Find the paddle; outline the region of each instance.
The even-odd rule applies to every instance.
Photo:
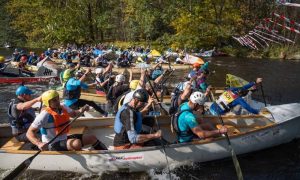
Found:
[[[109,91],[110,87],[110,81],[112,73],[112,69],[110,69],[108,78],[109,80],[107,84],[107,91]]]
[[[171,65],[170,58],[171,57],[167,56],[168,64],[170,71],[171,69]]]
[[[154,91],[154,87],[153,87],[151,82],[148,76],[147,75],[146,73],[145,77],[147,78],[147,82],[148,81],[152,91],[153,91],[153,93],[155,96],[156,100],[157,100],[160,107],[167,115],[168,113],[162,106],[160,102],[159,104],[160,101],[157,95],[155,89]],[[147,70],[146,71],[147,73]]]
[[[39,155],[41,152],[41,150],[40,149],[37,153],[25,160],[19,165],[11,172],[5,177],[4,178],[3,180],[9,180],[17,178],[20,175],[29,167],[35,157]],[[47,143],[47,145],[51,143],[67,129],[71,124],[81,116],[84,112],[83,110],[81,113],[77,115],[74,119],[64,126],[64,128],[52,139]]]
[[[171,180],[171,174],[170,170],[169,163],[166,152],[164,142],[163,144],[162,137],[160,137],[161,147],[162,145],[163,150],[166,160],[168,171],[169,179]],[[158,122],[156,113],[154,114],[154,118],[157,126],[159,130],[161,130],[160,126]],[[152,107],[154,111],[154,112],[156,112],[155,107],[154,103],[152,103]]]
[[[169,73],[167,77],[162,77],[164,78],[161,82],[160,84],[161,88],[161,101],[163,101],[163,97],[164,89],[165,91],[164,85],[169,78],[170,78],[174,71],[173,69],[170,69],[171,72]],[[167,91],[168,93],[168,90]]]
[[[227,133],[225,133],[226,138],[231,155],[235,168],[238,180],[243,180],[243,177],[242,172],[240,167],[239,162],[237,158],[236,154],[233,148],[232,147],[229,137]],[[220,114],[218,113],[217,112],[218,116],[218,117],[222,125],[224,126],[224,122]],[[215,99],[213,93],[210,91],[211,98],[215,101]]]
[[[225,133],[226,138],[228,145],[229,150],[231,154],[232,159],[233,161],[237,176],[238,180],[243,180],[243,177],[242,172],[240,167],[239,162],[237,158],[236,154],[231,144],[229,137],[227,133]],[[223,126],[224,126],[224,122],[220,114],[218,113],[217,112],[218,116],[218,117],[222,125]]]
[[[265,107],[267,106],[265,97],[262,83],[261,81],[261,91],[264,103]]]
[[[92,75],[92,79],[93,81],[99,83],[97,84],[101,83],[101,82],[97,80],[96,76],[91,72],[89,73]]]

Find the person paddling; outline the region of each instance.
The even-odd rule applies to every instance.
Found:
[[[242,98],[247,95],[249,91],[248,89],[261,83],[262,82],[262,78],[257,78],[255,82],[251,82],[247,84],[242,87],[238,88],[232,87],[234,88],[229,88],[210,106],[210,110],[211,114],[216,115],[223,115],[227,113],[233,108],[238,105],[240,105],[249,112],[255,114],[259,114],[259,110],[253,108]]]
[[[142,126],[151,129],[154,123],[153,119],[143,117],[140,111],[145,105],[148,101],[149,96],[146,90],[142,89],[139,89],[134,92],[132,100],[128,103],[123,105],[118,111],[115,119],[114,128],[116,134],[114,138],[114,150],[139,148],[145,145],[159,145],[161,144],[152,140],[161,138],[161,129],[154,133],[150,133],[149,130],[142,129]]]
[[[97,150],[107,150],[106,146],[101,142],[93,135],[79,134],[68,135],[70,128],[69,126],[65,132],[61,135],[52,143],[48,145],[47,143],[52,139],[65,127],[70,121],[70,117],[75,117],[84,111],[90,110],[88,106],[85,106],[78,110],[73,110],[65,106],[60,104],[58,92],[54,90],[50,90],[42,93],[42,101],[46,108],[42,110],[40,114],[36,117],[31,125],[28,130],[26,135],[29,140],[34,144],[41,150],[61,151],[80,150],[83,146],[88,145],[92,145],[93,148]],[[41,133],[42,139],[41,141],[36,135],[36,133],[39,129]]]
[[[75,77],[71,78],[65,83],[64,90],[64,104],[69,107],[75,110],[76,110],[86,105],[92,106],[95,110],[102,114],[106,117],[108,116],[108,113],[99,106],[93,101],[86,100],[84,99],[80,99],[81,92],[81,88],[86,89],[88,89],[89,85],[85,83],[84,84],[85,77],[86,79],[87,74],[89,74],[91,70],[89,68],[84,74],[82,71],[78,71],[75,73]]]
[[[188,102],[182,104],[178,113],[172,117],[172,124],[173,128],[177,134],[178,142],[181,143],[185,142],[189,142],[196,138],[198,139],[198,138],[202,139],[211,138],[217,135],[225,134],[227,131],[227,127],[223,126],[219,129],[215,129],[210,122],[200,119],[197,119],[193,112],[197,112],[203,113],[204,111],[204,104],[206,100],[206,95],[201,92],[197,91],[192,93],[190,97]]]
[[[28,138],[26,137],[26,133],[29,127],[35,118],[35,110],[32,106],[36,103],[41,101],[41,96],[40,96],[36,98],[32,99],[32,94],[34,94],[35,93],[26,86],[19,86],[16,91],[16,93],[17,99],[12,99],[8,106],[8,110],[7,112],[9,120],[10,125],[12,129],[12,133],[15,138],[20,142],[29,142]]]
[[[62,84],[66,83],[70,78],[74,77],[74,76],[76,69],[78,69],[80,67],[80,63],[79,62],[76,66],[74,63],[69,63],[68,66],[68,68],[62,72]]]

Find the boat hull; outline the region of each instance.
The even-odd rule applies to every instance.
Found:
[[[228,143],[224,137],[220,137],[215,140],[211,140],[195,141],[190,143],[174,144],[165,146],[166,153],[165,154],[161,146],[153,147],[148,147],[141,149],[114,151],[110,150],[106,151],[88,151],[66,152],[44,152],[35,158],[29,168],[31,169],[53,171],[71,171],[83,173],[98,173],[106,171],[125,171],[129,172],[142,171],[146,171],[150,168],[157,169],[161,169],[167,166],[165,155],[167,156],[170,168],[174,168],[184,164],[189,164],[193,162],[203,162],[226,158],[232,156],[228,150]],[[293,110],[294,115],[284,121],[267,125],[262,128],[239,134],[230,136],[230,140],[233,148],[237,154],[243,154],[275,146],[280,144],[289,142],[300,135],[299,127],[300,125],[300,114],[299,110]],[[33,155],[36,152],[20,150],[18,151],[0,150],[0,169],[10,169],[16,166],[26,159]],[[101,135],[102,139],[105,138],[112,139],[113,130],[108,128],[99,130],[95,127],[91,129],[90,133]],[[258,121],[258,118],[252,118],[252,121]],[[271,118],[269,113],[264,116]],[[164,133],[167,127],[162,127]],[[300,107],[298,103],[296,107]]]

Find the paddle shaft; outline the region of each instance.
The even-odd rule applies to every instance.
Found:
[[[39,114],[41,111],[43,106],[43,102],[41,102],[39,109]]]
[[[102,83],[98,81],[95,75],[91,72],[90,73],[92,76],[92,80],[95,82],[100,83]]]
[[[3,180],[9,180],[17,178],[20,175],[29,167],[34,158],[40,154],[41,152],[41,150],[40,150],[32,156],[25,160],[19,165],[11,172],[5,177],[4,178]],[[50,144],[59,136],[75,121],[85,112],[83,111],[78,115],[74,118],[74,119],[64,126],[64,128],[52,139],[46,144],[48,145]]]
[[[168,64],[170,70],[171,68],[171,64],[169,56],[167,58],[168,60]]]
[[[148,76],[146,74],[145,77],[147,78],[147,82],[148,81],[150,86],[152,90],[154,95],[155,95],[155,99],[156,98],[158,102],[160,102],[160,101],[157,95],[155,89],[154,91],[154,87],[153,87],[151,82]],[[167,112],[162,106],[160,103],[159,103],[158,103],[161,109],[162,109]]]
[[[262,82],[261,83],[261,91],[264,103],[265,107],[266,107],[267,104],[266,103],[265,95],[264,92]]]
[[[112,73],[112,68],[109,72],[109,78],[108,76],[109,81],[107,83],[107,91],[109,91],[110,85],[110,80]]]
[[[163,100],[163,95],[165,88],[163,86],[165,83],[170,77],[173,73],[175,71],[171,71],[171,72],[165,79],[164,78],[160,84],[161,88],[161,103]]]
[[[238,180],[243,180],[243,177],[242,172],[240,167],[239,162],[237,158],[236,154],[231,144],[229,137],[227,133],[225,133],[226,138],[228,145],[229,150],[231,154],[231,155],[235,168]],[[218,112],[218,116],[220,121],[223,126],[224,126],[224,122],[220,114]]]
[[[162,146],[166,160],[168,170],[168,174],[170,179],[171,180],[171,175],[170,170],[169,163],[166,152],[164,142],[163,144],[162,137],[160,137],[161,146]],[[157,119],[157,115],[155,114],[154,116],[156,124],[159,130],[161,130],[160,126]],[[154,103],[152,103],[152,107],[155,113],[155,107]]]
[[[264,103],[265,107],[267,106],[264,93],[263,86],[261,82],[261,91]],[[275,120],[275,119],[272,113],[270,112],[271,115],[274,120]]]

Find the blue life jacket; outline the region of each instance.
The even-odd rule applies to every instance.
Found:
[[[114,126],[114,130],[117,134],[121,133],[121,132],[123,125],[121,121],[121,116],[120,118],[122,111],[123,111],[128,108],[128,104],[124,104],[124,106],[123,104],[117,113],[115,119]],[[141,112],[135,112],[137,117],[137,120],[135,124],[134,125],[135,129],[138,135],[141,132],[142,128],[142,116]]]
[[[163,71],[160,69],[155,69],[152,73],[151,78],[154,80],[160,76],[161,74],[162,76]]]

